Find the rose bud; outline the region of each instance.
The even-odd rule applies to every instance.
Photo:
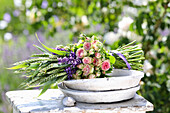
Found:
[[[96,44],[98,41],[99,40],[94,40],[92,43],[92,45]]]
[[[94,66],[92,65],[91,64],[90,73],[93,73],[94,71]]]
[[[88,50],[86,51],[90,50],[91,46],[91,43],[89,42],[85,42],[83,46],[85,50]]]
[[[90,74],[89,77],[89,79],[94,79],[95,77],[95,75],[94,74]]]
[[[95,70],[99,70],[100,68],[99,67],[95,67]]]
[[[94,58],[93,60],[93,64],[96,66],[100,66],[102,63],[101,59]]]
[[[82,58],[87,55],[87,53],[83,48],[79,48],[76,53],[76,55],[78,58]]]
[[[90,37],[86,37],[86,41],[90,41]]]
[[[71,76],[75,79],[81,79],[81,76],[76,76],[78,75],[74,74]]]
[[[93,47],[95,51],[98,51],[99,49],[100,48],[96,45],[98,44],[93,44]]]
[[[94,53],[94,49],[90,49],[89,52],[90,55],[93,55]]]
[[[102,65],[102,70],[106,71],[109,70],[110,66],[110,62],[111,61],[107,60],[103,62]]]
[[[101,73],[99,70],[97,73],[96,71],[96,76],[99,77],[100,77]]]
[[[77,70],[76,72],[76,76],[78,76],[82,74],[82,71],[81,70]]]
[[[98,58],[102,57],[101,56],[101,54],[99,53],[95,53],[95,57]]]
[[[97,37],[93,35],[91,39],[94,40],[98,39],[97,38]]]
[[[92,63],[92,58],[90,57],[84,57],[83,60],[82,60],[84,64],[88,64]]]
[[[82,69],[83,69],[84,65],[83,64],[79,64],[78,66],[77,64],[77,68]]]

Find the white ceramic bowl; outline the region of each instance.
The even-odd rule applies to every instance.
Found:
[[[113,72],[108,75],[112,77],[104,78],[87,79],[72,80],[64,81],[63,82],[68,88],[73,89],[80,90],[85,91],[83,90],[90,91],[107,91],[112,90],[125,89],[137,86],[139,83],[142,77],[144,77],[144,73],[140,71],[132,70],[117,69],[113,69]]]
[[[75,100],[79,102],[94,103],[105,103],[116,102],[125,100],[133,98],[136,93],[136,91],[140,89],[140,86],[139,85],[135,87],[127,89],[122,90],[110,91],[87,91],[73,90],[66,87],[63,83],[59,83],[58,85],[59,89],[63,92],[65,96],[71,97],[75,99]]]

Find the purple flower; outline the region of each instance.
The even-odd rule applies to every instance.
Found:
[[[59,20],[58,16],[54,15],[53,15],[55,22],[58,22]]]
[[[14,16],[17,17],[20,15],[20,11],[19,10],[15,10],[13,13]]]
[[[3,17],[4,20],[9,23],[11,20],[11,15],[9,13],[5,13]]]
[[[48,2],[47,1],[43,1],[41,5],[41,8],[46,9],[48,5]]]

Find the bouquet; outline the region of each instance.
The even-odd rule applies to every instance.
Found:
[[[52,84],[56,84],[60,82],[65,80],[78,79],[89,79],[109,77],[107,74],[112,72],[115,69],[127,69],[142,70],[143,65],[142,64],[142,60],[144,59],[144,55],[142,49],[137,45],[131,45],[135,43],[135,41],[134,41],[115,50],[107,51],[104,47],[103,43],[99,40],[97,36],[88,37],[86,36],[87,35],[81,34],[79,38],[79,42],[74,44],[70,44],[66,46],[58,45],[54,48],[50,48],[41,43],[41,41],[39,40],[37,35],[36,34],[38,40],[42,45],[45,49],[42,48],[36,45],[34,45],[36,48],[43,52],[42,54],[33,54],[31,59],[26,60],[14,63],[15,66],[7,69],[14,69],[16,73],[23,73],[26,78],[26,79],[21,85],[21,87],[28,88],[39,87],[43,87],[43,89],[40,95],[44,93]]]

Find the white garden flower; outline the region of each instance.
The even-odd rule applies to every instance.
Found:
[[[81,20],[84,26],[87,26],[89,23],[86,15],[85,15],[81,17]]]
[[[127,31],[128,30],[130,25],[133,21],[133,19],[129,17],[123,17],[123,18],[118,24],[119,29],[124,30],[122,31]]]
[[[4,34],[4,40],[6,41],[10,41],[8,40],[12,39],[12,34],[8,32]]]
[[[147,60],[145,60],[144,63],[143,70],[144,72],[148,72],[149,70],[153,68],[153,67],[149,61]]]
[[[106,39],[105,43],[111,45],[112,44],[119,39],[120,35],[113,32],[109,32],[105,34],[103,38],[104,38],[105,41]]]

